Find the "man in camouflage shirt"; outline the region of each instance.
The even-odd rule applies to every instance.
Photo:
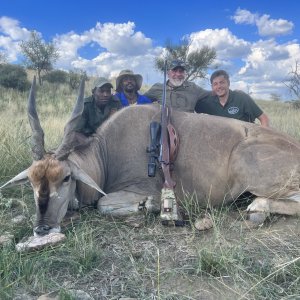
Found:
[[[84,109],[80,119],[78,121],[75,128],[75,131],[88,135],[95,133],[98,127],[115,112],[121,108],[122,106],[118,98],[112,95],[111,90],[113,87],[111,83],[105,78],[100,78],[96,79],[94,86],[92,90],[92,95],[84,99]]]
[[[168,76],[166,94],[166,105],[171,107],[176,110],[190,112],[194,112],[197,101],[204,99],[210,95],[211,95],[211,92],[203,89],[194,83],[189,81],[185,81],[186,77],[186,68],[184,62],[177,60],[173,60],[168,69]],[[159,83],[155,83],[144,95],[153,100],[154,101],[157,101],[161,104],[163,92],[163,84]]]

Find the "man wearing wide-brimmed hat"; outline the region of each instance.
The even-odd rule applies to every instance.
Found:
[[[179,111],[194,112],[195,110],[196,103],[208,97],[212,92],[203,89],[196,84],[190,81],[186,81],[186,66],[184,62],[179,60],[172,60],[168,65],[168,71],[167,73],[168,77],[166,91],[166,104]],[[153,101],[157,101],[160,103],[162,102],[163,88],[163,84],[159,83],[155,83],[144,95]]]
[[[119,75],[116,79],[116,89],[117,93],[115,94],[120,100],[122,104],[122,106],[126,106],[138,104],[148,104],[153,102],[147,97],[139,94],[138,92],[142,86],[143,78],[140,74],[134,74],[134,72],[130,70],[122,70],[119,74]]]
[[[98,127],[110,116],[115,112],[121,108],[123,108],[118,98],[112,95],[112,91],[113,85],[105,78],[101,77],[95,80],[92,91],[92,95],[84,99],[84,109],[80,119],[79,118],[75,131],[88,135],[95,133]]]

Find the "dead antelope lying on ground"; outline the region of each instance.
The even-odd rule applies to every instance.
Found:
[[[66,125],[62,143],[54,153],[46,153],[44,149],[44,135],[35,108],[35,80],[30,93],[28,107],[29,120],[32,128],[33,145],[32,149],[34,161],[32,165],[2,186],[6,187],[21,184],[29,180],[34,192],[37,219],[34,233],[40,235],[60,231],[60,224],[68,209],[77,199],[83,205],[93,205],[96,201],[99,212],[116,216],[124,216],[140,212],[141,203],[149,211],[158,211],[160,207],[160,194],[163,180],[159,174],[154,177],[148,177],[147,172],[148,155],[145,150],[149,142],[149,123],[160,116],[159,107],[155,105],[148,105],[129,107],[116,113],[98,129],[97,133],[92,138],[82,138],[73,131],[74,125],[83,108],[84,85],[82,82],[76,105],[69,121]],[[176,194],[180,200],[183,191],[196,194],[200,206],[216,206],[235,200],[244,192],[249,192],[258,197],[247,207],[250,214],[262,213],[266,215],[272,213],[295,215],[300,213],[300,143],[287,135],[253,124],[231,119],[173,111],[172,121],[180,137],[180,147],[174,170],[174,177],[177,183]]]

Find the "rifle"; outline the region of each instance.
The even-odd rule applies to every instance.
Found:
[[[179,213],[174,188],[175,190],[176,183],[171,176],[170,165],[174,162],[170,159],[171,154],[170,137],[171,139],[170,131],[175,132],[174,128],[170,122],[170,109],[166,103],[166,80],[167,66],[167,62],[165,59],[164,68],[164,80],[162,100],[161,115],[161,128],[160,151],[159,160],[163,173],[164,177],[164,181],[161,196],[161,212],[160,216],[163,224],[166,225],[175,222],[175,225],[181,226],[182,219]],[[175,157],[172,158],[174,161]]]

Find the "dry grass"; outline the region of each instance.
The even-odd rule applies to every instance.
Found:
[[[15,250],[14,245],[24,237],[31,235],[32,226],[33,202],[31,189],[27,186],[3,191],[0,197],[0,236],[6,232],[13,234],[14,240],[12,244],[0,249],[0,299],[37,299],[39,295],[56,290],[61,299],[73,299],[68,292],[72,289],[81,289],[96,299],[119,299],[123,297],[166,300],[177,299],[298,299],[300,294],[300,246],[299,242],[300,222],[299,218],[274,216],[266,225],[258,229],[252,230],[244,226],[242,220],[242,211],[235,207],[226,207],[210,211],[213,221],[213,229],[203,232],[196,231],[193,226],[179,227],[163,227],[156,216],[146,216],[146,225],[142,228],[131,228],[121,220],[106,218],[100,215],[93,209],[86,208],[81,211],[78,219],[65,225],[62,229],[67,236],[67,242],[35,252],[18,254]],[[29,130],[26,114],[26,95],[0,89],[1,105],[0,182],[4,182],[32,163],[29,152]],[[47,147],[55,147],[59,142],[73,103],[76,96],[63,87],[53,90],[48,85],[38,91],[38,107],[45,132]],[[300,112],[283,103],[259,102],[271,119],[273,127],[292,135],[299,140]],[[191,221],[206,212],[188,197],[183,201]],[[20,214],[26,215],[26,219],[20,224],[12,224],[11,219]]]

